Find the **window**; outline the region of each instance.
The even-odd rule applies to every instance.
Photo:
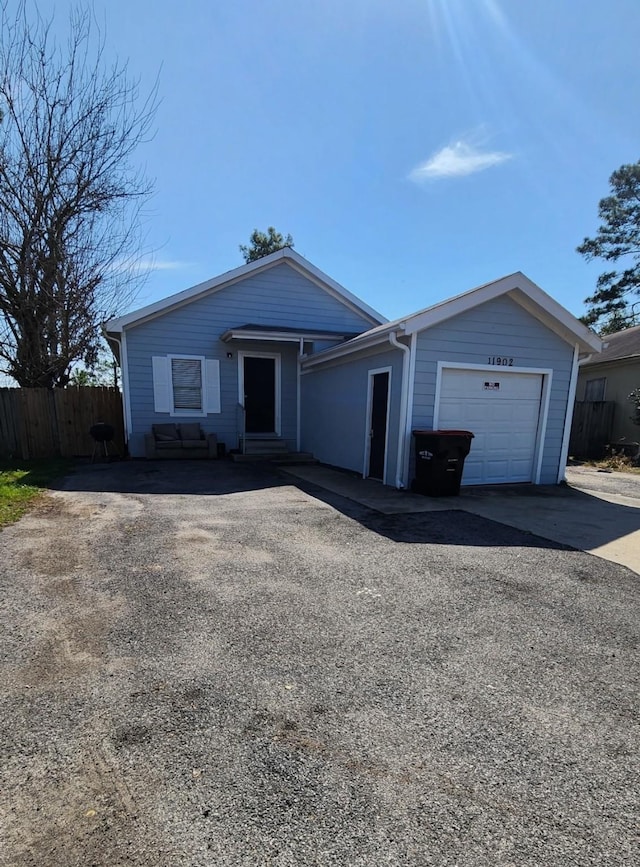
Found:
[[[220,397],[220,364],[218,359],[206,359],[201,356],[189,356],[169,355],[152,357],[152,370],[154,407],[155,413],[167,413],[173,416],[205,416],[209,414],[221,412]]]
[[[202,411],[202,364],[201,359],[171,358],[171,370],[174,410]]]
[[[603,401],[605,397],[606,378],[598,378],[596,379],[587,380],[585,388],[585,401]]]

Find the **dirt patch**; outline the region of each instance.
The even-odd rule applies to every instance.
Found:
[[[237,479],[224,462],[154,471],[154,488],[145,492],[140,466],[116,466],[73,476],[77,490],[54,495],[47,506],[0,534],[1,663],[0,796],[4,867],[165,867],[292,867],[299,864],[422,865],[441,859],[474,867],[550,863],[620,867],[634,862],[638,783],[630,759],[638,750],[633,704],[637,693],[637,585],[625,570],[462,512],[383,517],[346,504],[343,511],[257,473],[253,491],[247,470]]]

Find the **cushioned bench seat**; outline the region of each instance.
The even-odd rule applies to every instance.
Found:
[[[156,424],[152,425],[152,433],[145,435],[145,454],[148,459],[161,458],[217,458],[217,434],[205,434],[198,422],[177,424],[173,423]]]

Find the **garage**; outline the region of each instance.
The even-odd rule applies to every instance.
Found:
[[[301,360],[302,440],[304,448],[325,463],[373,476],[367,459],[369,444],[376,434],[367,403],[368,381],[381,368],[394,371],[388,385],[389,424],[386,435],[383,482],[401,489],[411,489],[416,472],[414,430],[461,429],[475,433],[461,480],[463,486],[521,483],[550,485],[563,480],[567,461],[573,403],[580,359],[601,351],[601,339],[519,271],[373,329]]]
[[[545,387],[551,377],[551,371],[525,371],[486,366],[479,368],[441,366],[439,372],[440,393],[436,411],[437,428],[446,429],[464,429],[474,432],[471,450],[466,460],[462,483],[469,485],[533,482],[537,480],[541,437],[543,432],[549,389]]]

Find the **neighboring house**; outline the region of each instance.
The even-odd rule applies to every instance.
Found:
[[[322,462],[358,472],[397,487],[409,487],[412,474],[411,431],[415,428],[462,428],[475,433],[462,484],[514,482],[556,483],[564,476],[579,357],[600,351],[602,341],[522,274],[517,273],[390,323],[290,248],[285,249],[106,324],[105,332],[121,362],[127,434],[131,456],[144,455],[144,436],[155,422],[199,420],[205,432],[215,432],[228,449],[238,448],[241,438],[284,442],[291,451],[310,451]]]
[[[640,428],[632,420],[633,408],[627,397],[635,389],[640,388],[640,325],[616,333],[603,336],[603,351],[595,357],[588,357],[580,363],[576,400],[581,402],[606,401],[615,403],[610,440],[614,442],[624,438],[629,441],[638,441],[640,437]]]

